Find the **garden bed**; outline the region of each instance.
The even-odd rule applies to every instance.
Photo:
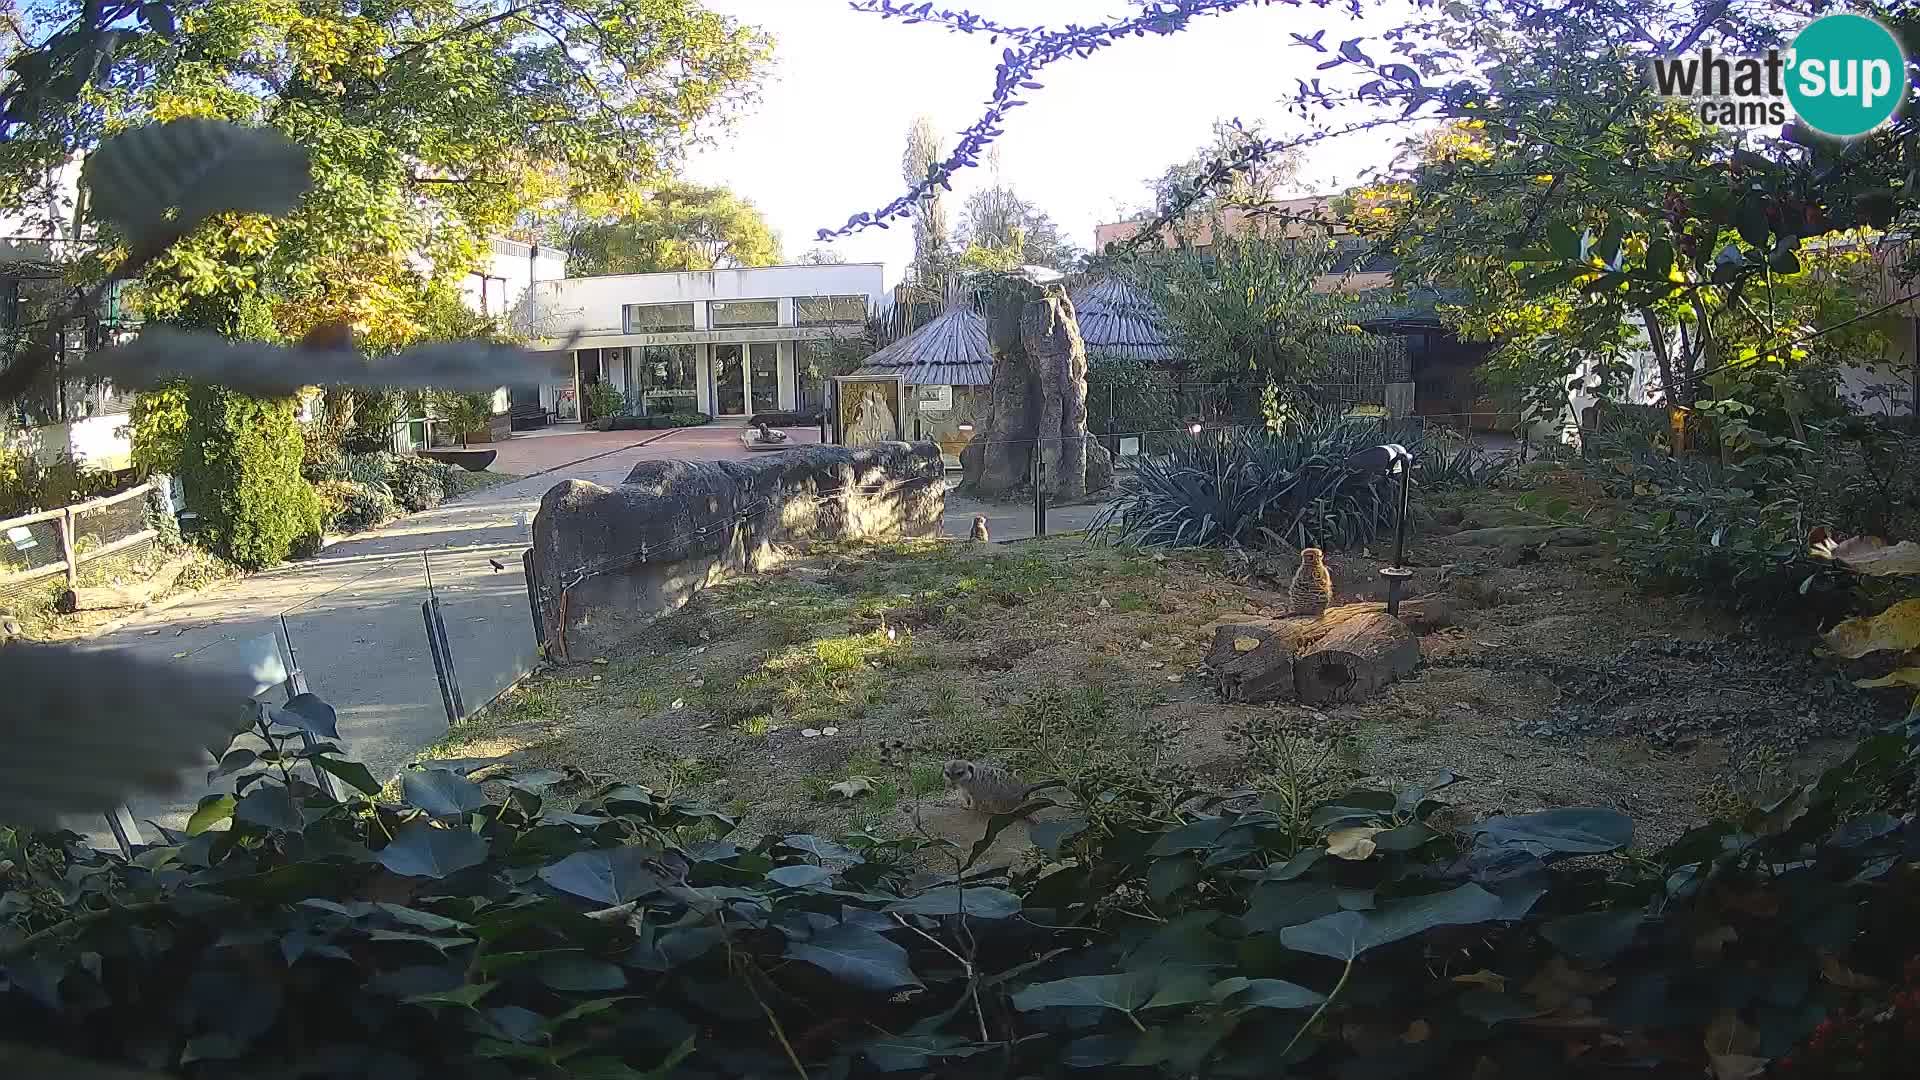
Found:
[[[1189,783],[1205,788],[1408,784],[1446,768],[1464,774],[1451,799],[1468,817],[1573,804],[1624,809],[1641,825],[1640,844],[1657,846],[1708,815],[1755,803],[1838,757],[1851,737],[1904,706],[1855,689],[1801,639],[1758,633],[1681,600],[1646,596],[1627,585],[1605,543],[1528,546],[1518,561],[1474,530],[1528,524],[1511,492],[1481,491],[1453,500],[1411,545],[1412,595],[1445,594],[1455,622],[1421,636],[1422,667],[1368,702],[1322,708],[1222,705],[1203,660],[1218,619],[1283,612],[1288,559],[1273,555],[1235,566],[1217,552],[1158,555],[1064,539],[1000,546],[950,542],[812,552],[771,575],[710,590],[618,653],[539,675],[434,749],[439,756],[514,755],[591,780],[633,778],[741,813],[747,831],[876,829],[977,837],[984,818],[958,808],[938,772],[949,756],[976,756],[1013,765],[1033,782],[1070,774],[1084,785],[1152,789],[1170,800]],[[1377,558],[1330,556],[1339,604],[1382,598]]]

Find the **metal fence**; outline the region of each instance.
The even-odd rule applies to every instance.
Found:
[[[68,588],[77,587],[80,567],[89,562],[107,555],[136,556],[149,549],[158,535],[147,520],[147,498],[156,486],[151,481],[118,494],[65,507],[24,515],[0,521],[0,597],[10,597],[37,583],[63,574]]]

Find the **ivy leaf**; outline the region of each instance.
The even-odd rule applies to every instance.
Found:
[[[785,955],[814,965],[845,981],[869,990],[890,991],[905,987],[918,987],[923,985],[911,969],[905,949],[870,929],[843,923],[816,935],[808,942],[789,942]]]
[[[485,808],[491,804],[479,787],[463,777],[446,770],[432,769],[428,770],[411,770],[402,775],[402,794],[406,802],[434,816],[451,816]]]
[[[438,879],[479,864],[487,858],[487,845],[484,839],[466,828],[450,829],[439,828],[424,820],[415,820],[403,825],[391,842],[376,855],[376,861],[392,873],[403,876]]]
[[[362,763],[321,755],[310,759],[314,765],[345,782],[368,796],[376,795],[383,786]]]
[[[1153,971],[1082,976],[1031,985],[1015,992],[1011,999],[1016,1010],[1027,1011],[1053,1007],[1098,1007],[1130,1014],[1142,1008],[1151,999],[1157,977]]]
[[[305,818],[288,788],[275,785],[260,785],[236,803],[232,811],[235,820],[287,832],[298,832],[306,826]]]
[[[1253,979],[1235,977],[1221,981],[1213,987],[1211,997],[1231,1007],[1290,1009],[1312,1008],[1326,1001],[1325,995],[1287,981],[1267,978]]]
[[[647,849],[635,846],[578,852],[539,872],[539,877],[555,889],[608,906],[620,905],[659,891],[664,881],[647,865],[654,854]]]
[[[1346,960],[1379,946],[1400,940],[1439,926],[1480,923],[1497,917],[1503,907],[1499,898],[1476,885],[1469,884],[1450,890],[1392,902],[1372,912],[1341,911],[1300,925],[1286,927],[1280,931],[1280,941],[1290,949]]]
[[[311,186],[308,151],[277,130],[199,118],[185,118],[133,128],[106,138],[81,169],[94,215],[109,221],[138,249],[155,250],[190,231],[207,218],[221,212],[247,212],[280,215],[290,211]]]
[[[767,879],[780,886],[790,888],[798,888],[821,885],[830,882],[833,877],[832,872],[822,867],[809,864],[796,864],[775,868],[767,873]]]
[[[337,714],[333,707],[312,693],[301,693],[271,714],[274,723],[299,728],[321,738],[338,740]]]
[[[1590,963],[1601,964],[1611,960],[1631,944],[1642,921],[1642,913],[1637,909],[1618,911],[1586,912],[1549,921],[1541,927],[1541,936],[1571,956]]]
[[[1632,842],[1632,819],[1620,812],[1604,808],[1563,808],[1516,816],[1495,816],[1477,825],[1472,830],[1477,843],[1515,847],[1543,857],[1552,854],[1599,854],[1623,849]]]
[[[1019,899],[1004,890],[986,886],[944,886],[929,890],[915,897],[888,905],[884,910],[891,913],[931,916],[949,916],[963,913],[980,918],[993,919],[1007,918],[1018,913],[1021,908]]]
[[[198,836],[220,822],[228,820],[233,816],[236,800],[234,796],[222,794],[209,796],[202,799],[186,824],[187,836]]]

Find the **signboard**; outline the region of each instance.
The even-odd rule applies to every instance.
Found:
[[[857,446],[904,439],[904,385],[901,379],[893,376],[867,377],[848,376],[835,379],[837,402],[835,425],[841,446]]]
[[[915,399],[919,411],[930,413],[951,411],[953,404],[953,388],[948,385],[924,385],[914,387]]]

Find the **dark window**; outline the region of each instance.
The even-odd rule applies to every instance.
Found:
[[[709,327],[715,329],[733,329],[774,327],[778,325],[778,300],[749,300],[745,301],[713,301],[709,303]]]
[[[867,315],[867,297],[860,295],[798,297],[795,301],[795,325],[804,326],[847,324],[863,324]]]
[[[636,305],[626,305],[624,309],[626,333],[661,333],[690,331],[694,329],[694,306],[691,302],[679,303]]]

